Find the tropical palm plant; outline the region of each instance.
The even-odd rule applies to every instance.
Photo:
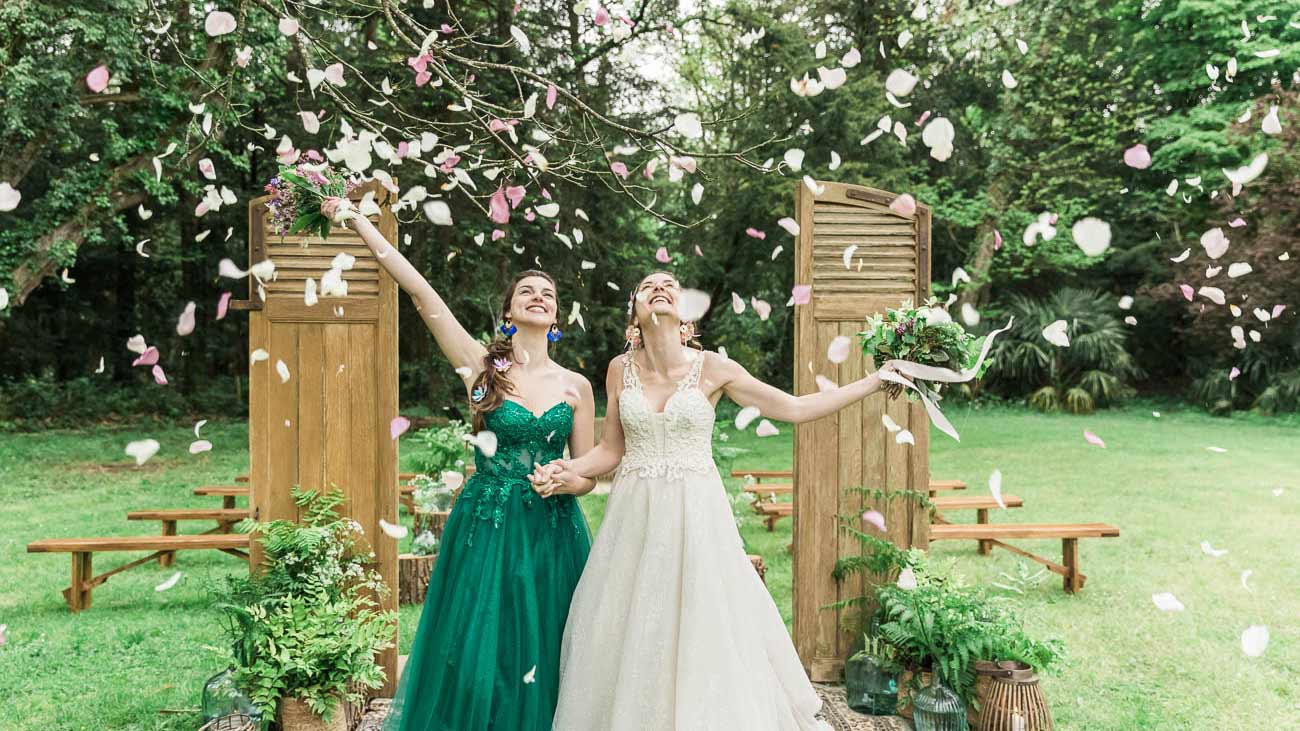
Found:
[[[1009,397],[1025,397],[1030,405],[1043,411],[1065,410],[1074,413],[1090,413],[1096,408],[1110,405],[1134,395],[1132,381],[1142,374],[1127,346],[1127,331],[1116,313],[1113,297],[1094,290],[1063,288],[1041,298],[1013,294],[1007,304],[1007,311],[1017,319],[1014,328],[995,343],[992,353],[993,361],[986,378],[989,389]],[[1064,319],[1069,347],[1056,346],[1043,336],[1042,331],[1053,322]]]

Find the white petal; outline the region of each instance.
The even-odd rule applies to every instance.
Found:
[[[160,448],[159,442],[153,439],[146,439],[130,442],[125,449],[125,453],[135,459],[137,466],[142,465],[158,452]]]
[[[793,218],[787,217],[783,217],[777,221],[778,225],[793,236],[798,236],[800,232],[800,226]]]
[[[911,93],[915,87],[918,81],[917,77],[903,69],[894,69],[887,77],[885,83],[885,90],[897,97],[904,97]]]
[[[395,539],[399,539],[406,537],[409,531],[405,526],[392,524],[380,518],[379,524],[384,533],[391,538]]]
[[[173,575],[163,582],[155,586],[154,588],[156,592],[161,592],[166,591],[174,587],[179,581],[183,575],[183,572],[174,572]]]
[[[425,215],[433,224],[441,226],[452,226],[453,222],[449,205],[443,200],[435,199],[426,202],[423,207]]]
[[[901,430],[903,428],[895,422],[888,414],[882,414],[881,418],[883,426],[891,433],[895,433]]]
[[[758,418],[761,414],[760,410],[756,407],[752,406],[747,406],[740,410],[735,418],[734,424],[736,429],[742,431],[748,428],[749,424],[756,418]]]
[[[275,366],[277,373],[280,377],[282,383],[287,383],[290,379],[290,372],[287,365],[283,360],[277,359]]]
[[[1069,347],[1069,339],[1066,331],[1067,325],[1066,320],[1056,320],[1042,330],[1042,336],[1051,343],[1060,347]]]
[[[1002,474],[999,469],[995,469],[990,475],[988,483],[990,494],[1002,510],[1007,507],[1003,499],[1001,490],[1002,486]]]
[[[1163,592],[1152,595],[1152,600],[1156,607],[1162,611],[1182,611],[1186,608],[1171,592]]]
[[[1209,541],[1202,541],[1200,545],[1202,551],[1207,555],[1217,558],[1227,554],[1229,552],[1225,549],[1215,549]]]
[[[731,292],[731,301],[733,312],[736,314],[741,314],[745,311],[746,307],[744,300],[735,292]]]
[[[901,570],[895,585],[901,589],[908,590],[917,589],[918,583],[912,567],[906,567]]]
[[[558,215],[560,207],[558,203],[554,202],[547,203],[535,206],[535,211],[541,216],[548,218],[552,218]]]
[[[898,444],[902,444],[915,445],[914,435],[909,431],[911,430],[903,429],[895,435],[895,442]]]
[[[778,435],[779,433],[778,429],[767,419],[762,419],[755,432],[758,437],[766,437]]]
[[[679,293],[677,306],[679,319],[684,322],[696,322],[702,319],[709,309],[711,302],[709,294],[698,289],[684,289]]]
[[[1244,631],[1241,636],[1241,645],[1243,653],[1248,657],[1259,657],[1263,655],[1269,642],[1269,634],[1267,628],[1261,625],[1252,625]]]
[[[21,192],[12,187],[10,183],[6,182],[0,182],[0,212],[6,212],[14,210],[18,205],[21,199]]]
[[[206,16],[205,21],[205,31],[209,37],[215,37],[227,34],[232,32],[236,29],[237,25],[236,19],[231,13],[223,11],[213,11]]]
[[[1229,242],[1222,228],[1216,227],[1203,233],[1200,238],[1200,242],[1208,256],[1212,259],[1216,259],[1222,256],[1226,252],[1229,247]]]
[[[1235,278],[1242,276],[1251,272],[1252,268],[1250,264],[1245,262],[1236,262],[1229,265],[1227,272],[1228,277]]]
[[[674,122],[674,129],[680,134],[690,139],[698,138],[703,136],[703,130],[701,121],[698,115],[693,113],[684,113],[676,116]]]
[[[497,435],[491,431],[484,430],[476,434],[464,436],[465,440],[476,446],[482,452],[484,456],[490,459],[496,454],[498,443]]]
[[[524,55],[529,55],[531,51],[531,44],[527,36],[518,28],[512,25],[509,30],[511,35]]]
[[[1088,256],[1097,256],[1105,252],[1109,247],[1111,240],[1111,228],[1109,223],[1094,217],[1085,217],[1075,222],[1072,228],[1072,235],[1079,248]]]
[[[845,336],[836,336],[827,348],[827,358],[833,363],[842,363],[849,357],[851,345],[851,339]]]
[[[793,148],[785,152],[783,156],[785,163],[789,166],[792,171],[800,171],[805,154],[804,150],[797,148]]]

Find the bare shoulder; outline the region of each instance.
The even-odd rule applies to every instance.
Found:
[[[727,382],[745,370],[737,362],[716,352],[704,350],[700,355],[705,359],[701,367],[703,371],[707,372],[712,380],[719,382]]]
[[[560,366],[562,378],[567,390],[574,390],[581,397],[590,396],[593,392],[589,379],[580,373],[570,369]]]

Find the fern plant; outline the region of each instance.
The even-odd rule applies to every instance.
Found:
[[[867,576],[869,586],[893,582],[904,568],[919,568],[926,561],[924,552],[915,548],[903,549],[886,540],[863,531],[860,527],[862,519],[860,514],[845,514],[838,516],[839,528],[860,543],[861,553],[838,558],[832,571],[832,578],[842,583],[855,576]],[[877,488],[851,487],[844,492],[862,496],[865,503],[877,505],[887,511],[891,503],[902,500],[909,501],[932,517],[935,506],[925,492],[910,490],[885,491]],[[864,619],[872,614],[876,605],[874,594],[868,589],[867,593],[860,594],[823,606],[828,610],[853,610],[848,619],[856,617],[859,625],[865,624]]]
[[[1117,313],[1112,297],[1090,290],[1064,288],[1042,298],[1011,295],[1006,310],[1016,318],[1016,325],[993,345],[993,360],[986,381],[989,388],[1007,396],[1026,398],[1029,405],[1043,411],[1068,411],[1072,413],[1087,413],[1132,397],[1132,381],[1141,376],[1141,371],[1127,347],[1127,332]],[[1062,348],[1049,342],[1041,335],[1044,328],[1060,318],[1066,321],[1070,345]]]

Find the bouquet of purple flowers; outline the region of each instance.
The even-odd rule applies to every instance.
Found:
[[[327,238],[331,223],[319,210],[326,197],[346,198],[356,186],[355,181],[332,169],[320,154],[314,150],[308,150],[292,165],[281,166],[278,174],[269,181],[264,188],[272,197],[268,204],[272,226],[280,236],[314,230],[322,239]]]

